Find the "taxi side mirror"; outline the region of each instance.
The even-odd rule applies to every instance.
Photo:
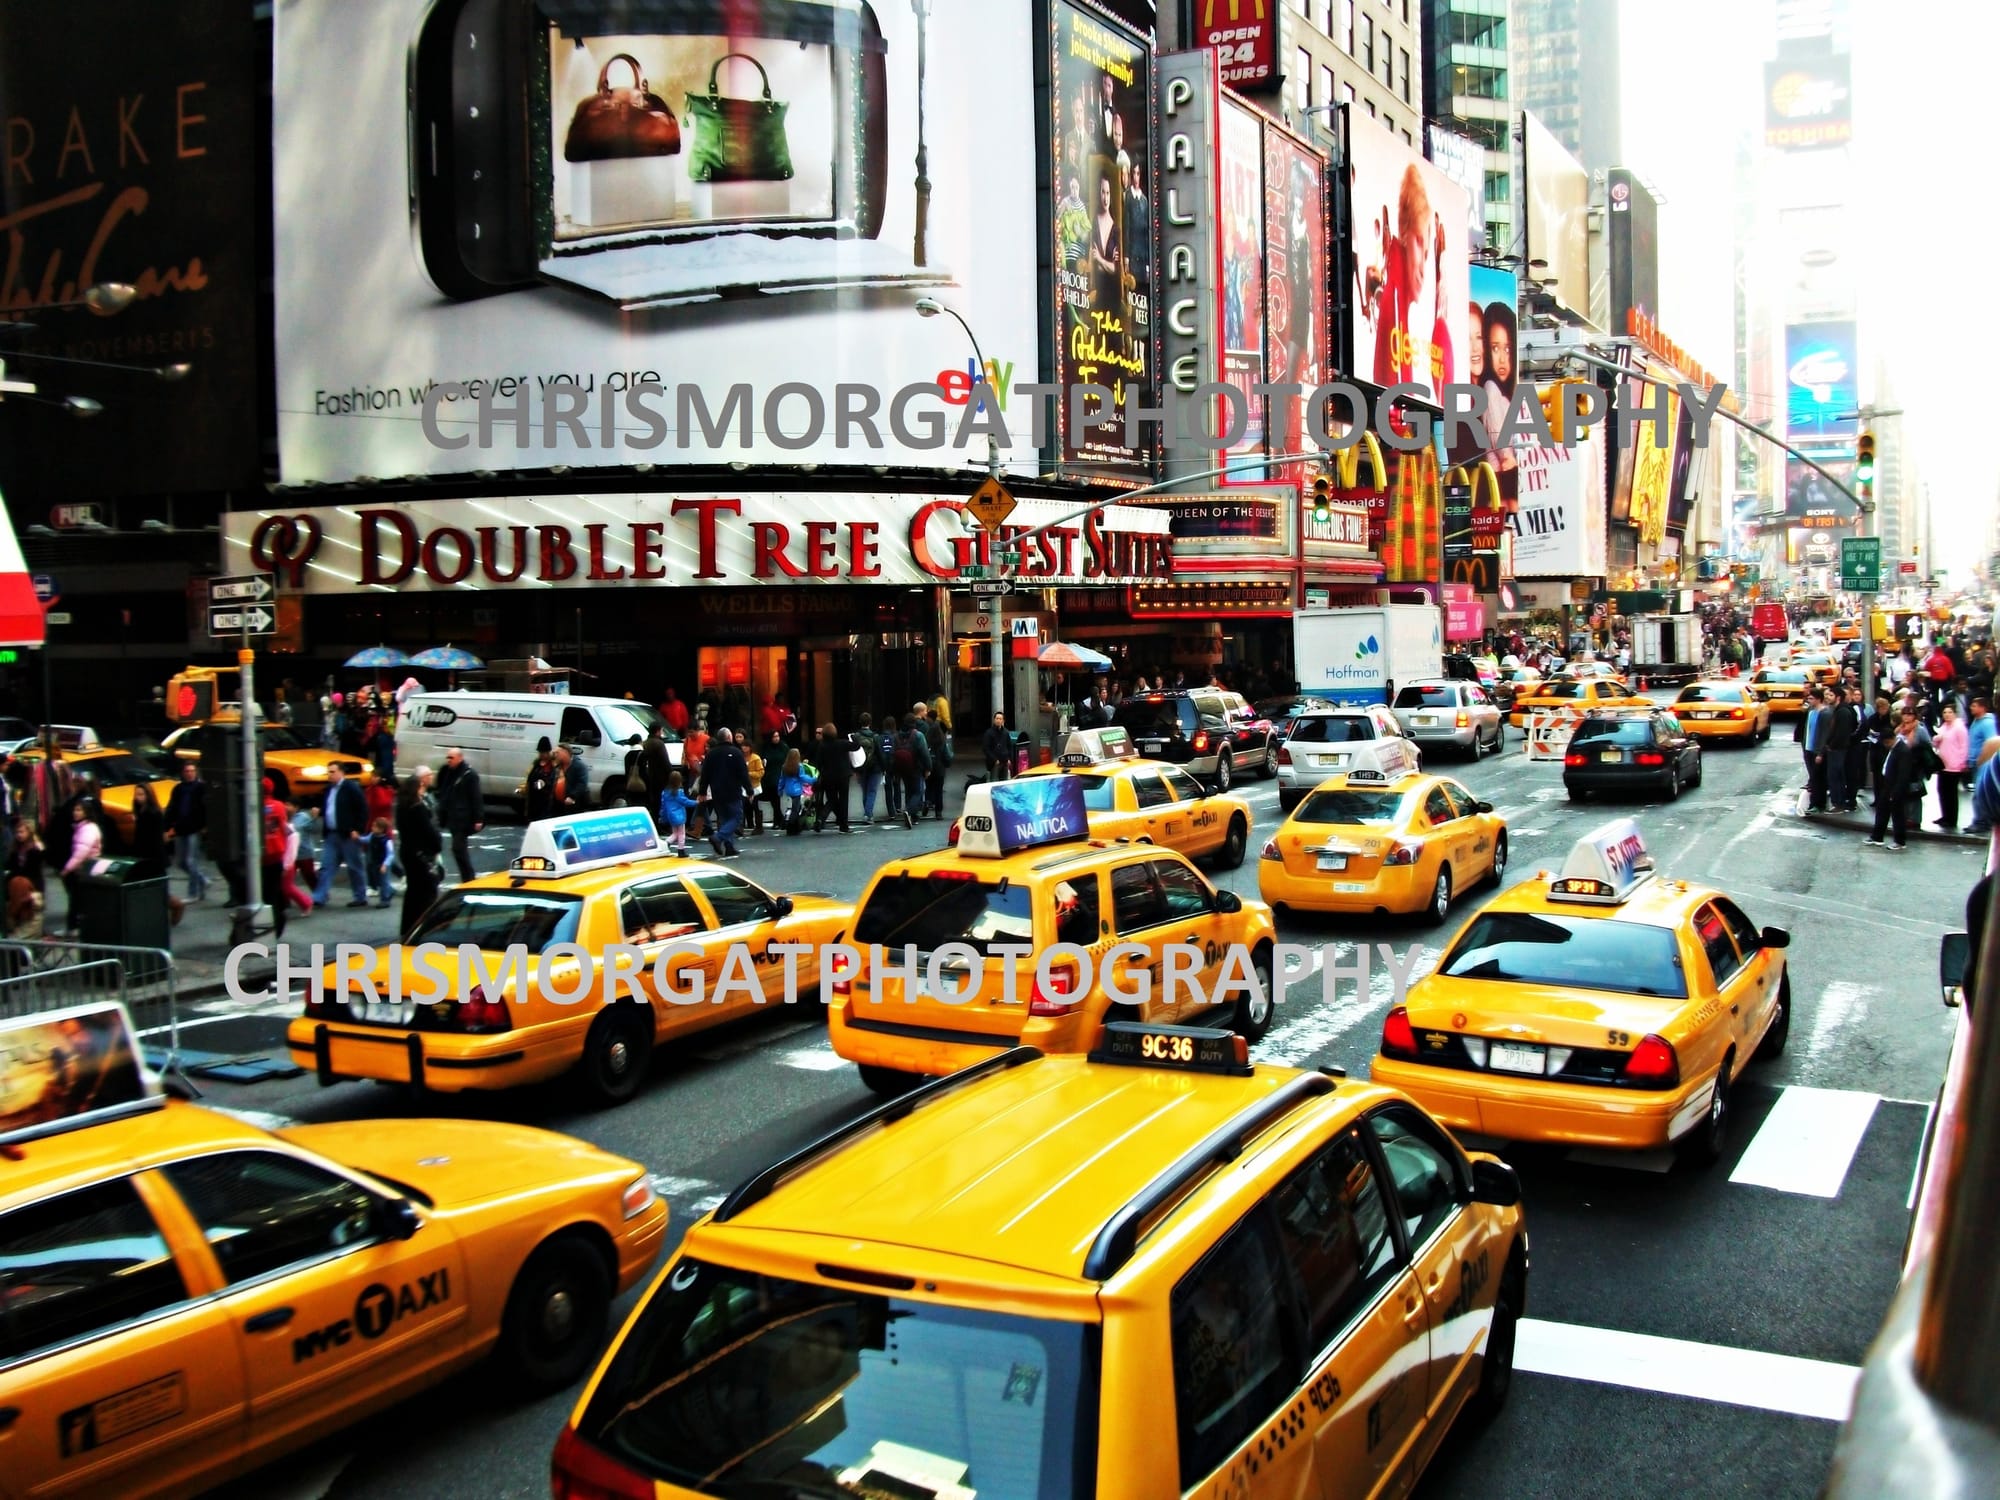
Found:
[[[1760,934],[1760,947],[1781,950],[1789,947],[1790,939],[1788,931],[1774,927],[1764,927]]]
[[[1940,944],[1939,979],[1945,1003],[1949,1005],[1956,1005],[1955,992],[1962,989],[1965,976],[1971,964],[1972,955],[1970,937],[1967,932],[1951,932],[1944,935]]]
[[[1494,805],[1489,801],[1479,801],[1474,804],[1474,811],[1481,814],[1491,814],[1494,810]]]
[[[1504,1207],[1516,1205],[1522,1200],[1517,1173],[1510,1165],[1496,1159],[1477,1157],[1472,1160],[1473,1201]]]
[[[384,1240],[407,1241],[413,1238],[421,1227],[422,1221],[414,1204],[406,1198],[380,1200],[376,1217],[376,1230]]]
[[[771,909],[771,920],[780,920],[790,915],[794,909],[794,901],[788,896],[779,896],[774,899]]]
[[[1226,914],[1234,914],[1242,911],[1242,899],[1236,892],[1224,889],[1218,891],[1215,898],[1217,911]]]

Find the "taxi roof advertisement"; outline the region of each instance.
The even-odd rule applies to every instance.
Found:
[[[127,1014],[115,1004],[38,1015],[0,1025],[0,1141],[23,1138],[91,1112],[137,1105],[158,1096],[157,1083],[143,1067]]]
[[[992,785],[991,801],[999,848],[1003,853],[1088,836],[1083,783],[1078,777],[1059,775],[1047,777],[1026,777]]]
[[[1028,5],[865,5],[862,0],[772,0],[627,7],[554,0],[503,8],[495,24],[462,0],[299,0],[278,8],[275,45],[276,343],[281,474],[290,483],[574,465],[685,464],[840,461],[961,469],[966,449],[907,442],[887,421],[890,398],[911,384],[964,382],[918,404],[956,424],[965,416],[972,347],[953,318],[919,316],[917,300],[935,295],[975,329],[1016,458],[1036,461],[1025,401],[1008,393],[1038,377],[1043,256],[1036,254],[1035,40]],[[877,450],[854,428],[842,447],[834,420],[837,384],[880,392]],[[646,379],[661,382],[666,441],[636,451],[655,429],[627,409]],[[436,427],[469,443],[442,447],[420,419],[427,392],[456,383],[468,391],[443,405]],[[721,414],[738,384],[749,386],[749,434],[717,414],[719,444],[698,426],[698,413]],[[577,425],[547,421],[550,387],[574,381],[585,402]],[[526,442],[510,420],[479,432],[479,398],[502,411],[524,403],[532,415]],[[801,386],[826,406],[817,436]],[[927,192],[919,186],[919,139],[928,148]]]

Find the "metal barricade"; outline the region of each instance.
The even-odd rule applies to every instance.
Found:
[[[169,1072],[179,1072],[177,975],[172,953],[162,949],[90,944],[60,939],[24,940],[0,939],[0,1020],[113,1000],[125,1006],[137,1032],[166,1036]]]

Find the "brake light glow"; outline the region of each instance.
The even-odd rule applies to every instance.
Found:
[[[1292,756],[1288,745],[1282,745],[1279,749],[1277,755],[1277,762],[1281,767],[1293,765]]]
[[[1198,754],[1206,751],[1209,745],[1210,739],[1208,731],[1202,730],[1197,732],[1192,743],[1194,752]]]
[[[966,870],[941,869],[930,872],[928,878],[935,881],[968,882],[976,880],[977,876],[975,872]]]
[[[1078,971],[1074,966],[1062,965],[1048,970],[1049,988],[1044,990],[1038,973],[1032,992],[1029,1009],[1030,1016],[1055,1017],[1069,1015],[1076,1010],[1080,1002],[1072,997],[1076,995],[1079,977]]]
[[[1634,759],[1636,764],[1644,766],[1662,766],[1667,762],[1664,753],[1649,751],[1642,751],[1635,754]]]
[[[1386,866],[1410,866],[1415,864],[1422,851],[1422,844],[1415,840],[1392,840],[1390,851],[1381,862]]]
[[[566,1427],[558,1437],[552,1460],[551,1485],[553,1500],[653,1500],[657,1488],[652,1480],[631,1470],[577,1436],[572,1428]]]
[[[844,997],[851,995],[858,963],[847,954],[836,952],[830,957],[828,974],[832,995]]]
[[[1457,713],[1455,723],[1457,728],[1463,729],[1470,726],[1471,721],[1469,713],[1462,710]]]
[[[1381,1049],[1387,1055],[1414,1058],[1418,1052],[1413,1030],[1405,1007],[1397,1006],[1390,1011],[1384,1020]]]
[[[1650,1034],[1643,1037],[1628,1059],[1622,1075],[1630,1081],[1661,1087],[1672,1087],[1679,1083],[1679,1074],[1677,1054],[1671,1044],[1657,1035]]]
[[[1729,711],[1729,717],[1733,720],[1740,720],[1746,718],[1746,710],[1739,708],[1734,708]]]
[[[509,1030],[511,1023],[503,1000],[488,997],[482,986],[475,985],[457,1009],[460,1027],[467,1031],[496,1032]]]

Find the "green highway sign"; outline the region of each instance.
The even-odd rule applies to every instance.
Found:
[[[1879,538],[1851,538],[1842,538],[1840,556],[1840,588],[1851,592],[1872,593],[1881,591],[1881,543]]]

